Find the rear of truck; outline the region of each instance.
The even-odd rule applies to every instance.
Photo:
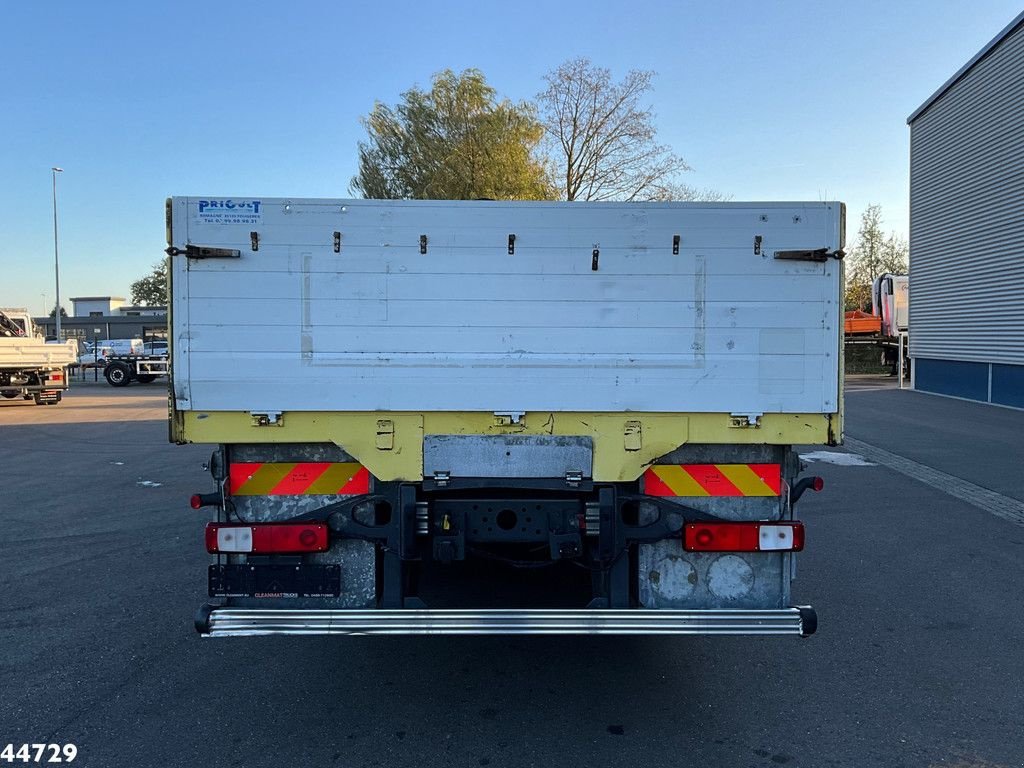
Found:
[[[2,309],[0,313],[0,397],[7,399],[21,398],[34,401],[36,405],[49,405],[59,403],[63,394],[69,387],[68,367],[76,361],[76,341],[70,340],[62,343],[48,342],[34,334],[35,328],[27,310]]]
[[[842,253],[845,208],[839,203],[620,204],[465,201],[387,201],[179,197],[167,201],[171,287],[172,441],[211,444],[213,488],[192,496],[192,507],[212,511],[205,533],[210,603],[199,609],[195,625],[203,635],[420,633],[811,634],[817,624],[814,609],[793,602],[790,587],[806,533],[794,510],[800,495],[821,482],[801,475],[795,444],[836,444],[841,438]]]

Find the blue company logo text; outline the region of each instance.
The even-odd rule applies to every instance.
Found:
[[[200,215],[214,209],[221,211],[235,211],[239,212],[250,211],[254,214],[260,214],[261,201],[257,200],[243,201],[228,200],[200,200],[198,203]]]

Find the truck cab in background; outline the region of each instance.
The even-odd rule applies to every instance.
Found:
[[[883,336],[895,337],[908,331],[909,323],[909,277],[905,275],[884,274],[875,279],[872,286],[872,314],[880,318],[880,331]]]

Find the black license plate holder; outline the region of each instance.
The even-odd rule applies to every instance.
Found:
[[[338,597],[341,593],[340,565],[326,564],[286,565],[282,564],[220,564],[209,566],[208,577],[209,597],[257,597],[262,598],[315,597]]]

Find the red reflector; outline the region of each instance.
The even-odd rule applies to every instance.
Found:
[[[812,488],[815,492],[819,492],[823,490],[824,486],[824,482],[823,478],[819,476],[814,476],[812,484]]]
[[[227,525],[216,523],[209,523],[206,528],[205,540],[208,553],[295,553],[325,551],[329,548],[328,527],[323,523],[238,525]]]
[[[202,507],[202,500],[200,495],[195,494],[190,497],[190,507],[197,510]]]
[[[205,540],[206,548],[209,553],[215,553],[219,551],[218,546],[218,526],[212,523],[206,525],[205,534]]]
[[[803,550],[805,537],[803,524],[798,522],[763,523],[759,522],[739,522],[735,523],[689,523],[684,527],[683,548],[688,551],[731,552],[779,551],[799,551]]]

